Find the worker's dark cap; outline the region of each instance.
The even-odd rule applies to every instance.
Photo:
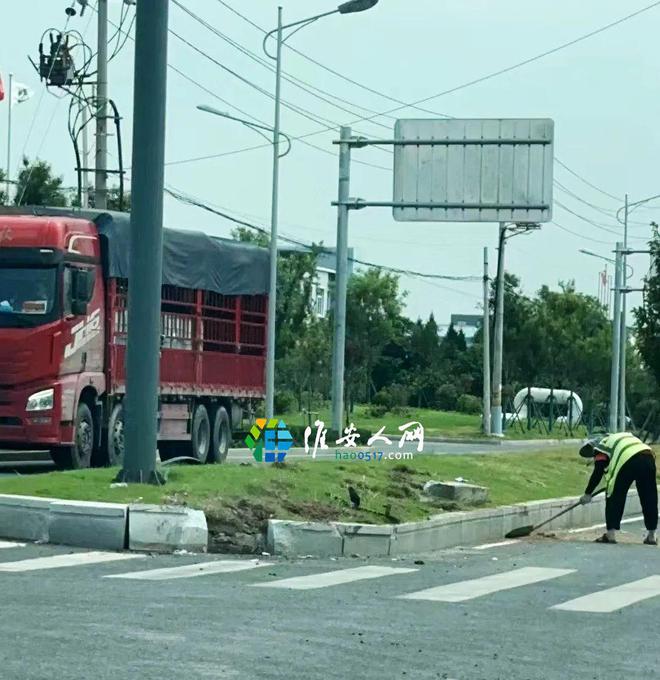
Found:
[[[584,458],[592,458],[595,456],[597,447],[603,437],[595,437],[587,440],[582,446],[579,451],[579,455]]]

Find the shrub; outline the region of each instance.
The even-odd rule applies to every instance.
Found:
[[[282,414],[297,410],[297,401],[295,395],[289,390],[278,390],[274,397],[274,409],[276,414]]]
[[[397,407],[403,407],[408,404],[409,390],[404,385],[394,384],[383,388],[374,396],[374,404],[385,407],[386,411],[389,411]]]
[[[458,391],[454,384],[445,384],[438,387],[436,398],[436,405],[438,409],[452,411],[456,410],[458,397]]]
[[[482,400],[475,396],[470,394],[463,394],[458,399],[456,405],[458,411],[463,413],[472,414],[479,414],[482,410]]]

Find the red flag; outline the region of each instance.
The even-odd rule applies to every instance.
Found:
[[[5,96],[5,92],[3,83],[1,75],[0,76],[0,101],[4,100]]]

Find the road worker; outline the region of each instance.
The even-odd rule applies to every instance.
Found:
[[[635,481],[643,513],[644,521],[647,532],[644,543],[648,545],[657,545],[656,533],[658,522],[658,500],[655,455],[651,447],[630,433],[625,432],[606,435],[595,439],[588,440],[580,449],[580,455],[585,458],[594,458],[594,469],[581,500],[583,504],[591,502],[593,492],[604,476],[606,487],[606,533],[595,541],[601,543],[616,543],[616,531],[620,530],[620,525],[629,488]]]

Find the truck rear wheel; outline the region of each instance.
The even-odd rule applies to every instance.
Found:
[[[107,445],[107,462],[111,467],[122,466],[124,454],[124,435],[123,404],[118,402],[113,408],[108,424]]]
[[[94,426],[93,417],[90,409],[86,403],[80,402],[78,407],[74,424],[74,442],[73,446],[58,447],[51,450],[51,457],[59,469],[81,469],[90,467],[92,455],[94,448]]]
[[[190,455],[201,463],[206,463],[209,455],[211,440],[211,433],[209,416],[206,407],[202,404],[198,404],[195,408],[193,416],[191,432]]]
[[[227,457],[231,440],[231,430],[229,416],[226,410],[223,406],[218,406],[214,413],[211,442],[211,451],[209,457],[209,462],[216,463],[223,463]]]

